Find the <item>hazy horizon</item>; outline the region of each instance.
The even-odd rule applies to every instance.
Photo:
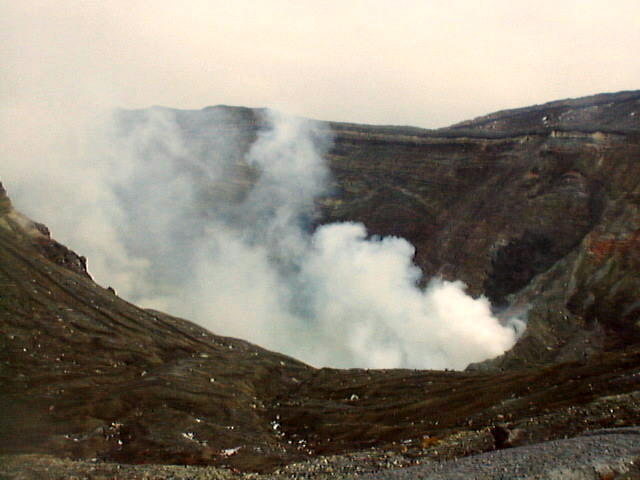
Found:
[[[640,41],[640,2],[633,0],[616,1],[510,2],[502,0],[446,2],[438,0],[323,2],[273,0],[228,2],[193,0],[181,7],[168,0],[146,1],[78,2],[70,0],[27,0],[0,5],[2,76],[2,123],[25,124],[24,116],[86,115],[88,111],[113,107],[140,108],[157,105],[181,109],[197,109],[216,104],[271,108],[295,115],[322,120],[438,128],[500,110],[601,93],[640,89],[640,65],[635,54]]]

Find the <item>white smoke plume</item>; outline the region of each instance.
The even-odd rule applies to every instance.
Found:
[[[158,107],[142,111],[122,111],[102,121],[72,160],[60,161],[54,183],[67,202],[67,218],[58,222],[60,237],[89,258],[90,270],[100,282],[114,286],[122,296],[137,303],[191,319],[220,334],[238,336],[320,366],[390,368],[395,367],[464,368],[468,363],[499,355],[515,343],[520,325],[516,319],[504,324],[493,316],[487,299],[466,296],[463,283],[433,279],[424,290],[419,287],[422,273],[412,262],[414,248],[401,238],[369,238],[362,223],[327,224],[311,232],[314,202],[325,191],[329,174],[323,155],[331,145],[331,134],[321,123],[264,112],[265,125],[251,145],[225,109],[206,109],[189,115]],[[76,170],[77,181],[69,184],[68,168]],[[207,125],[214,126],[218,134],[208,133]],[[33,185],[34,181],[23,177],[20,182]]]

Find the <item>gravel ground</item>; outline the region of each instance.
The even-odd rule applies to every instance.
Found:
[[[570,439],[552,441],[534,445],[496,451],[441,463],[425,464],[419,466],[387,471],[359,477],[368,480],[396,480],[409,479],[454,480],[514,479],[525,480],[568,480],[640,479],[640,428],[624,428],[620,429],[603,430]]]
[[[359,452],[351,454],[316,458],[308,462],[290,465],[276,473],[267,475],[243,474],[213,467],[150,465],[127,465],[64,460],[42,455],[25,455],[0,457],[0,480],[221,480],[282,480],[286,479],[309,480],[347,479],[368,480],[402,480],[407,479],[452,480],[594,480],[625,480],[640,479],[640,428],[632,427],[596,431],[577,437],[491,452],[444,462],[427,462],[417,466],[410,466],[402,456],[392,452]]]
[[[178,466],[168,465],[132,465],[63,460],[44,455],[20,455],[8,457],[0,457],[0,480],[226,480],[242,478],[230,471],[209,467]]]

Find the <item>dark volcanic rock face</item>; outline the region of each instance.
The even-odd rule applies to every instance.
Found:
[[[640,355],[637,348],[596,357],[592,363],[572,363],[504,373],[314,369],[280,354],[272,353],[243,341],[217,336],[187,321],[135,307],[93,283],[88,277],[64,268],[42,255],[28,238],[4,227],[0,228],[0,421],[0,454],[47,453],[63,457],[138,463],[206,464],[261,471],[321,454],[343,453],[370,447],[371,457],[395,449],[409,463],[420,458],[448,458],[493,449],[491,430],[496,424],[525,431],[523,444],[579,433],[588,428],[636,424],[640,416],[637,377]]]
[[[354,146],[351,152],[332,158],[332,165],[340,190],[339,207],[326,209],[326,218],[333,220],[361,220],[376,234],[405,236],[417,247],[416,259],[427,275],[441,274],[466,281],[475,294],[485,292],[494,300],[500,300],[525,286],[533,276],[547,269],[571,250],[593,226],[599,216],[598,203],[594,198],[600,195],[598,183],[585,177],[572,162],[572,152],[555,151],[552,139],[543,137],[531,139],[475,140],[465,139],[449,140],[443,145],[441,139],[427,139],[411,148]],[[581,151],[590,141],[586,139],[574,148]]]
[[[339,193],[326,204],[325,217],[330,220],[362,220],[374,234],[406,236],[416,247],[416,261],[427,274],[465,280],[473,294],[485,293],[496,305],[531,305],[533,316],[528,335],[538,335],[537,322],[541,321],[552,328],[559,322],[582,323],[582,313],[572,308],[567,319],[547,311],[544,318],[536,317],[537,308],[548,309],[548,301],[529,295],[526,302],[517,295],[538,276],[543,274],[574,252],[583,252],[582,262],[602,262],[617,251],[616,247],[594,256],[594,244],[605,231],[616,242],[626,245],[624,257],[635,258],[637,251],[632,239],[638,227],[637,204],[640,146],[636,137],[575,132],[565,135],[550,133],[497,139],[425,139],[415,145],[379,146],[355,143],[343,148],[340,135],[331,162]],[[564,297],[556,306],[564,311],[570,295],[576,299],[590,296],[582,284],[591,280],[580,278],[566,278],[566,283],[543,286]],[[616,329],[611,321],[620,317],[637,299],[632,296],[614,302],[618,307],[599,318],[615,338]],[[608,281],[605,291],[624,278],[633,292],[638,271],[629,259]],[[577,264],[569,263],[562,268],[569,271],[576,269]],[[637,320],[628,319],[626,331]],[[567,341],[558,332],[556,341]],[[593,301],[599,303],[600,293]]]
[[[392,371],[316,369],[240,340],[219,337],[187,321],[135,307],[95,284],[87,275],[82,258],[51,239],[46,228],[16,213],[1,186],[0,190],[0,453],[44,452],[66,457],[137,463],[207,464],[262,471],[308,457],[373,447],[372,452],[395,450],[411,461],[416,458],[449,458],[495,448],[491,429],[519,430],[523,444],[575,434],[590,428],[638,424],[640,417],[638,394],[640,290],[640,93],[628,92],[504,112],[439,131],[331,123],[336,138],[328,158],[333,177],[330,195],[318,200],[318,223],[346,220],[364,222],[372,234],[404,236],[416,246],[416,260],[426,274],[464,280],[474,294],[485,294],[509,311],[528,310],[529,327],[512,352],[468,372]],[[233,135],[248,149],[261,125],[261,112],[217,106],[197,112],[181,112],[177,119],[184,131],[197,136]],[[203,206],[221,196],[240,196],[256,174],[238,157],[232,168],[232,189],[219,184],[203,190]],[[236,119],[225,132],[211,130],[207,119],[221,107]]]
[[[628,92],[560,102],[495,114],[434,132],[399,128],[335,124],[335,146],[329,158],[334,178],[334,195],[323,202],[323,221],[355,220],[364,222],[372,234],[405,236],[416,248],[416,261],[427,276],[437,275],[465,281],[474,295],[486,294],[498,308],[512,305],[512,311],[528,310],[530,320],[523,344],[507,355],[510,366],[521,362],[581,357],[586,352],[631,342],[638,336],[638,253],[640,166],[640,92]]]
[[[621,92],[500,112],[439,130],[332,123],[333,145],[327,156],[332,176],[327,195],[317,200],[316,224],[343,221],[363,222],[371,235],[393,235],[407,238],[416,248],[415,260],[425,273],[425,280],[434,275],[466,282],[472,295],[487,295],[497,309],[512,308],[507,313],[529,311],[529,327],[520,354],[510,354],[510,365],[542,360],[579,358],[586,352],[628,343],[638,335],[637,233],[640,229],[638,213],[640,166],[640,92]],[[236,148],[224,154],[233,158],[225,182],[202,186],[200,198],[203,213],[221,200],[241,199],[258,174],[243,158],[264,123],[264,111],[227,107],[209,107],[200,111],[172,111],[185,137],[206,150],[230,143],[216,140],[233,138]],[[123,112],[123,128],[131,128],[140,112]]]

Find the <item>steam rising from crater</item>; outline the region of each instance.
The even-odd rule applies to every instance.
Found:
[[[257,139],[246,138],[226,109],[210,109],[186,115],[158,107],[147,111],[122,111],[96,129],[78,159],[77,167],[86,173],[69,205],[74,215],[65,222],[60,236],[89,258],[90,269],[99,282],[113,285],[122,296],[137,303],[191,319],[217,333],[241,337],[319,366],[461,368],[470,363],[498,355],[514,345],[521,322],[512,319],[505,325],[493,316],[487,299],[474,299],[465,294],[463,283],[433,279],[424,290],[418,287],[422,273],[412,262],[414,248],[402,238],[369,238],[362,223],[326,224],[312,231],[315,199],[326,192],[329,175],[323,156],[331,145],[331,134],[323,124],[265,111]]]

